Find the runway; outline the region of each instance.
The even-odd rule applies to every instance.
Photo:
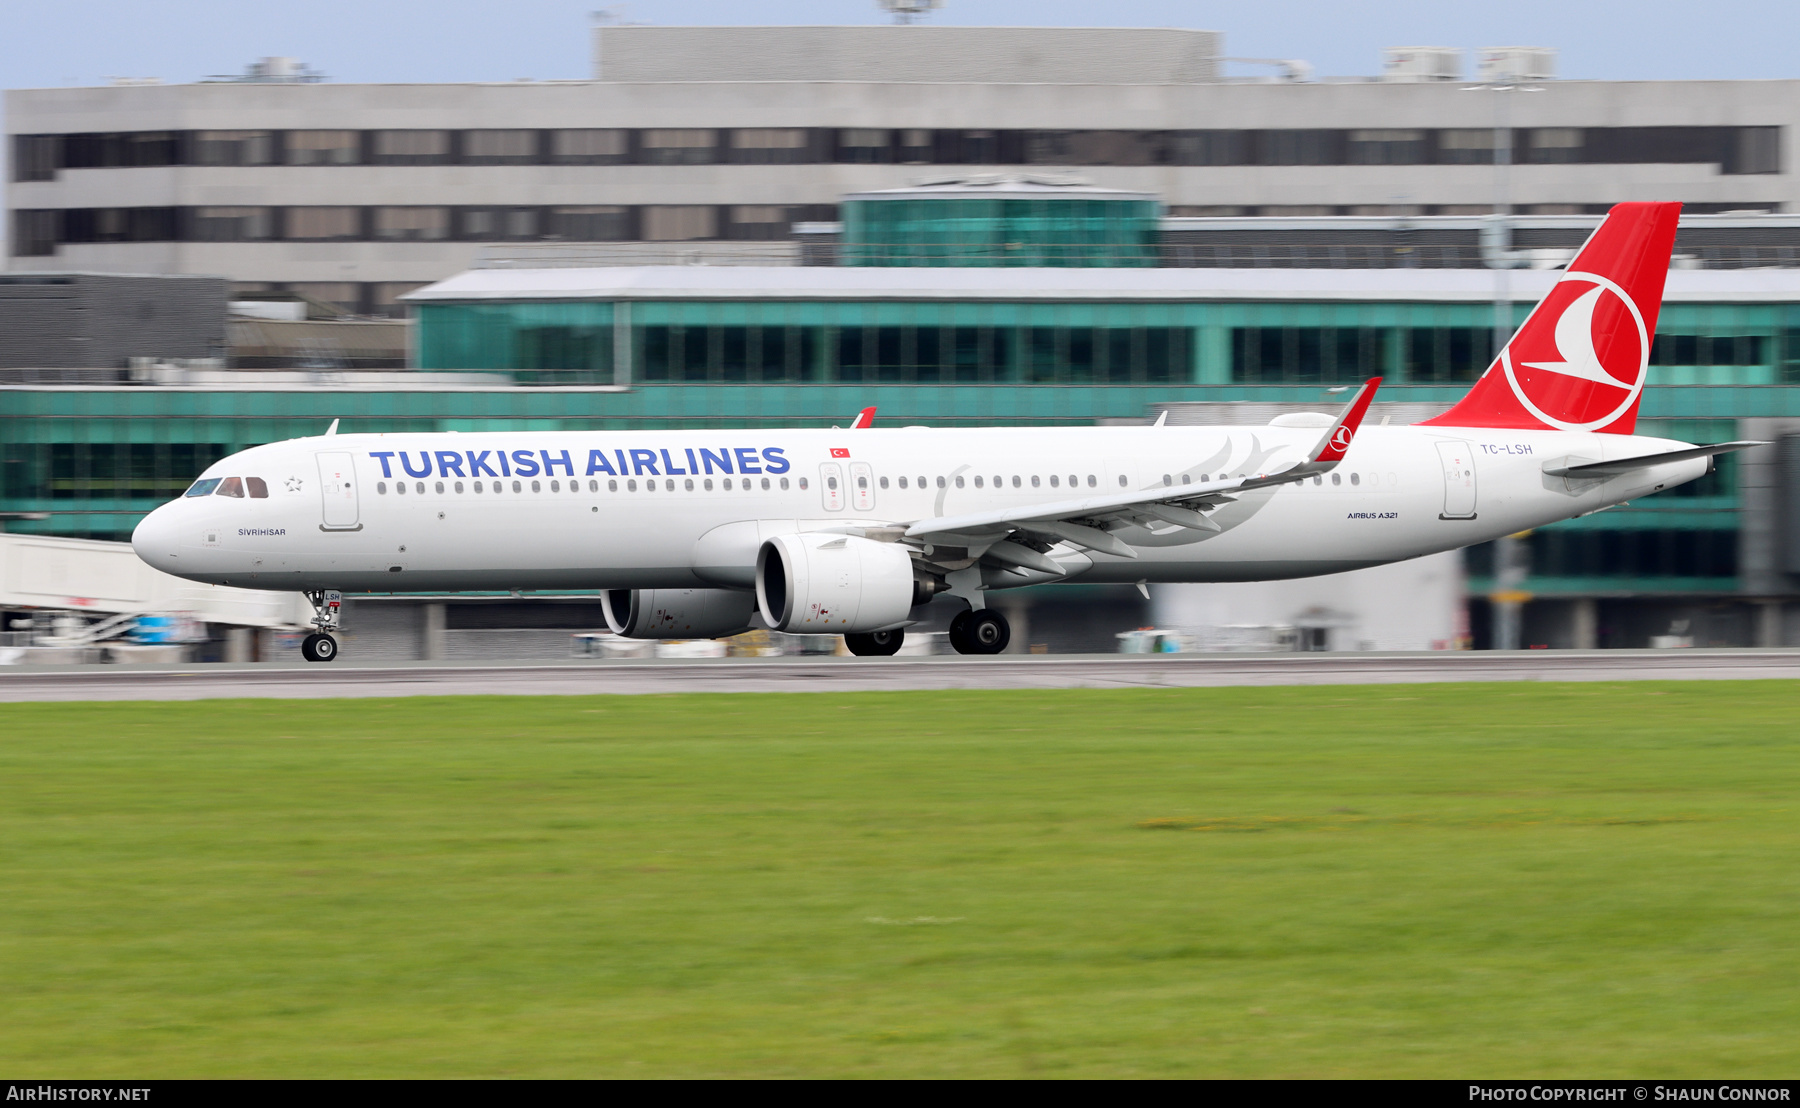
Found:
[[[1297,654],[1223,654],[1054,656],[734,659],[495,664],[415,663],[360,667],[350,663],[306,665],[237,665],[20,667],[0,670],[0,702],[506,695],[661,694],[703,692],[824,692],[968,689],[1150,688],[1459,682],[1800,679],[1800,649],[1691,649],[1655,650]]]

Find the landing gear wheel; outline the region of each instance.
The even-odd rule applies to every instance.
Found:
[[[949,630],[949,640],[956,652],[964,654],[993,655],[1002,653],[1010,643],[1010,627],[1004,616],[992,609],[964,611],[952,619]]]
[[[304,659],[311,662],[329,662],[335,660],[338,655],[338,645],[332,636],[325,634],[310,634],[302,641],[301,652]]]
[[[855,656],[891,656],[897,653],[904,641],[904,629],[899,629],[857,634],[846,634],[844,638],[847,649]]]

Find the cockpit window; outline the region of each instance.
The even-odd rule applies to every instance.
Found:
[[[221,482],[221,479],[215,478],[211,479],[202,479],[195,482],[189,489],[185,495],[189,497],[203,497],[212,494]]]
[[[258,477],[246,477],[245,482],[251,498],[267,498],[269,494],[266,482]]]
[[[224,479],[214,495],[238,498],[243,498],[245,494],[241,478],[233,476]]]

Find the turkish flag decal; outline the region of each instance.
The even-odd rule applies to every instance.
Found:
[[[830,448],[830,456],[834,458],[850,458],[850,451],[846,448]]]

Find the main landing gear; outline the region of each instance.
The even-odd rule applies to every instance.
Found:
[[[992,609],[965,610],[953,617],[948,630],[948,639],[953,648],[960,654],[993,655],[1002,653],[1010,643],[1010,626],[1004,616]]]
[[[866,633],[848,634],[844,636],[846,648],[854,655],[867,657],[876,656],[891,656],[897,653],[904,641],[904,629],[893,629]]]
[[[311,622],[318,630],[304,639],[301,646],[302,657],[309,662],[333,662],[339,654],[338,644],[331,632],[339,630],[337,620],[342,602],[342,592],[331,590],[308,590],[304,594],[315,610],[315,616]]]

